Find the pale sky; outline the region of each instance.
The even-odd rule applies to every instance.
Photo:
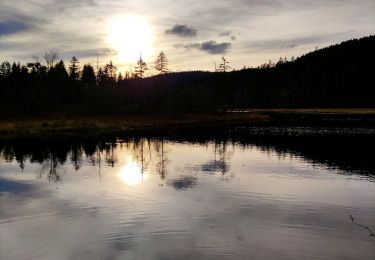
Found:
[[[280,56],[296,57],[313,50],[351,39],[375,34],[375,0],[230,0],[203,1],[198,0],[81,0],[0,0],[0,60],[20,61],[22,63],[32,60],[33,55],[41,57],[45,51],[56,50],[66,63],[74,54],[80,61],[81,65],[89,62],[96,66],[97,54],[101,66],[112,60],[122,71],[135,64],[141,52],[145,62],[152,64],[160,50],[164,51],[169,59],[170,69],[174,71],[191,70],[214,70],[214,62],[219,63],[222,56],[226,57],[232,68],[239,69],[245,66],[257,66],[271,59],[276,62]]]

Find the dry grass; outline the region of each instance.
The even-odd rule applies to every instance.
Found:
[[[375,108],[308,108],[304,109],[257,109],[251,110],[257,113],[291,113],[310,114],[337,114],[358,115],[375,115]]]
[[[257,113],[246,114],[198,115],[193,114],[178,116],[87,116],[83,117],[63,116],[59,115],[43,117],[29,118],[21,118],[2,120],[0,122],[0,133],[25,133],[34,134],[46,132],[83,131],[89,130],[92,131],[112,131],[132,129],[146,129],[159,128],[197,126],[234,125],[263,122],[267,122],[270,118],[266,115],[261,115]]]
[[[303,124],[306,119],[303,115],[329,115],[333,116],[338,115],[346,115],[350,117],[356,117],[360,118],[368,116],[375,117],[375,109],[337,109],[315,108],[313,109],[255,109],[250,113],[201,114],[187,114],[176,116],[101,116],[74,116],[70,115],[56,114],[40,117],[5,119],[0,119],[0,135],[40,135],[53,133],[76,132],[82,133],[89,132],[99,133],[104,132],[125,131],[131,129],[164,129],[180,127],[194,127],[242,125],[252,125],[272,123],[275,118],[281,118],[281,121],[288,120],[288,115],[286,118],[282,116],[293,114],[298,116]]]

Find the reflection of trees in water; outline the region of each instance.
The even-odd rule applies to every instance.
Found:
[[[118,163],[118,151],[131,153],[142,173],[150,169],[159,174],[162,179],[166,178],[169,163],[168,156],[168,151],[165,138],[126,138],[119,142],[115,137],[106,137],[95,139],[81,137],[77,138],[48,139],[42,138],[0,141],[0,157],[7,162],[16,161],[22,170],[27,166],[27,162],[42,164],[42,172],[48,174],[50,180],[57,180],[61,178],[58,172],[59,167],[68,160],[78,172],[84,162],[98,167],[99,176],[103,162],[113,167]],[[220,173],[224,176],[229,170],[229,163],[232,153],[228,146],[228,139],[244,149],[257,147],[256,149],[266,153],[275,153],[279,156],[296,156],[316,165],[323,165],[330,168],[336,167],[346,172],[367,173],[373,174],[375,170],[372,160],[373,148],[375,144],[375,138],[371,136],[291,136],[251,136],[246,132],[242,135],[237,131],[231,136],[205,137],[191,136],[187,139],[176,138],[166,140],[182,141],[187,141],[191,144],[200,144],[213,148],[213,159],[200,166],[199,171],[214,173]]]
[[[223,177],[227,172],[228,172],[230,167],[228,163],[226,162],[229,160],[233,153],[232,152],[228,150],[228,143],[226,140],[222,141],[215,140],[213,146],[214,159],[209,161],[201,166],[201,170],[205,172],[214,173],[212,174],[220,172]]]
[[[149,138],[141,138],[137,139],[130,140],[131,145],[132,146],[128,145],[129,150],[131,147],[133,150],[133,159],[139,167],[142,174],[146,171],[151,168],[155,169],[155,172],[159,174],[163,180],[167,174],[167,166],[169,162],[167,155],[167,150],[165,146],[165,142],[164,138],[153,140]]]
[[[44,177],[42,176],[47,173],[47,177],[49,182],[59,182],[61,179],[60,173],[58,172],[59,162],[57,158],[54,154],[50,153],[50,157],[44,161],[41,165],[41,168],[37,171],[39,179],[40,178]]]
[[[107,143],[105,146],[105,160],[108,166],[114,167],[117,161],[117,156],[115,152],[116,143]]]
[[[83,151],[82,147],[80,146],[74,146],[76,147],[72,147],[70,159],[73,164],[75,171],[78,171],[80,169],[82,161]]]
[[[147,170],[150,163],[150,160],[147,160],[146,155],[145,157],[144,145],[145,139],[141,138],[142,139],[135,139],[133,142],[133,159],[139,166],[142,175],[142,177],[145,171],[146,170]]]
[[[165,139],[135,138],[124,139],[119,142],[114,138],[109,139],[97,140],[67,140],[43,141],[39,139],[33,140],[21,140],[18,142],[0,143],[0,157],[7,162],[17,161],[21,169],[25,168],[25,163],[28,159],[32,163],[39,163],[44,166],[43,169],[52,168],[54,173],[57,166],[66,162],[68,158],[76,171],[79,171],[82,166],[83,162],[100,168],[104,162],[109,166],[114,167],[118,162],[118,154],[119,150],[132,154],[133,159],[139,166],[141,171],[144,172],[152,167],[164,178],[167,172],[167,166],[169,162],[167,156],[167,150],[165,146]],[[53,167],[48,163],[52,162]]]
[[[156,140],[155,143],[155,151],[156,149],[158,160],[157,158],[156,169],[157,173],[160,175],[162,179],[166,179],[165,178],[167,174],[167,166],[170,161],[169,161],[167,156],[167,152],[165,148],[165,143],[164,138],[159,139],[161,140]]]
[[[21,169],[23,171],[25,167],[25,159],[23,156],[19,158],[16,158],[17,162],[18,162],[19,166]]]
[[[14,152],[12,148],[8,146],[5,146],[1,151],[1,153],[0,154],[3,159],[7,162],[11,162],[14,158],[15,157]]]
[[[225,141],[219,142],[219,145],[215,140],[215,152],[214,150],[215,156],[215,162],[217,162],[220,170],[221,170],[222,176],[228,171],[229,167],[226,162],[230,154],[227,150],[227,142]],[[217,157],[218,155],[218,159],[217,161]]]
[[[57,158],[52,154],[51,153],[50,162],[50,167],[48,177],[49,181],[59,182],[60,180],[60,175],[58,171],[57,172],[58,163]]]

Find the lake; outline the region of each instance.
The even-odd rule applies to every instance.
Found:
[[[15,138],[0,141],[0,259],[236,259],[375,259],[375,188],[375,167],[374,158],[375,133],[373,129],[297,128],[239,128],[204,132],[198,129],[186,132],[155,134],[135,134],[95,137]]]

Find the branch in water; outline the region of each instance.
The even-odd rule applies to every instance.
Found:
[[[363,228],[364,229],[366,229],[371,237],[375,237],[375,235],[369,227],[359,223],[355,222],[355,220],[353,216],[351,215],[349,216],[353,224],[357,225]]]

